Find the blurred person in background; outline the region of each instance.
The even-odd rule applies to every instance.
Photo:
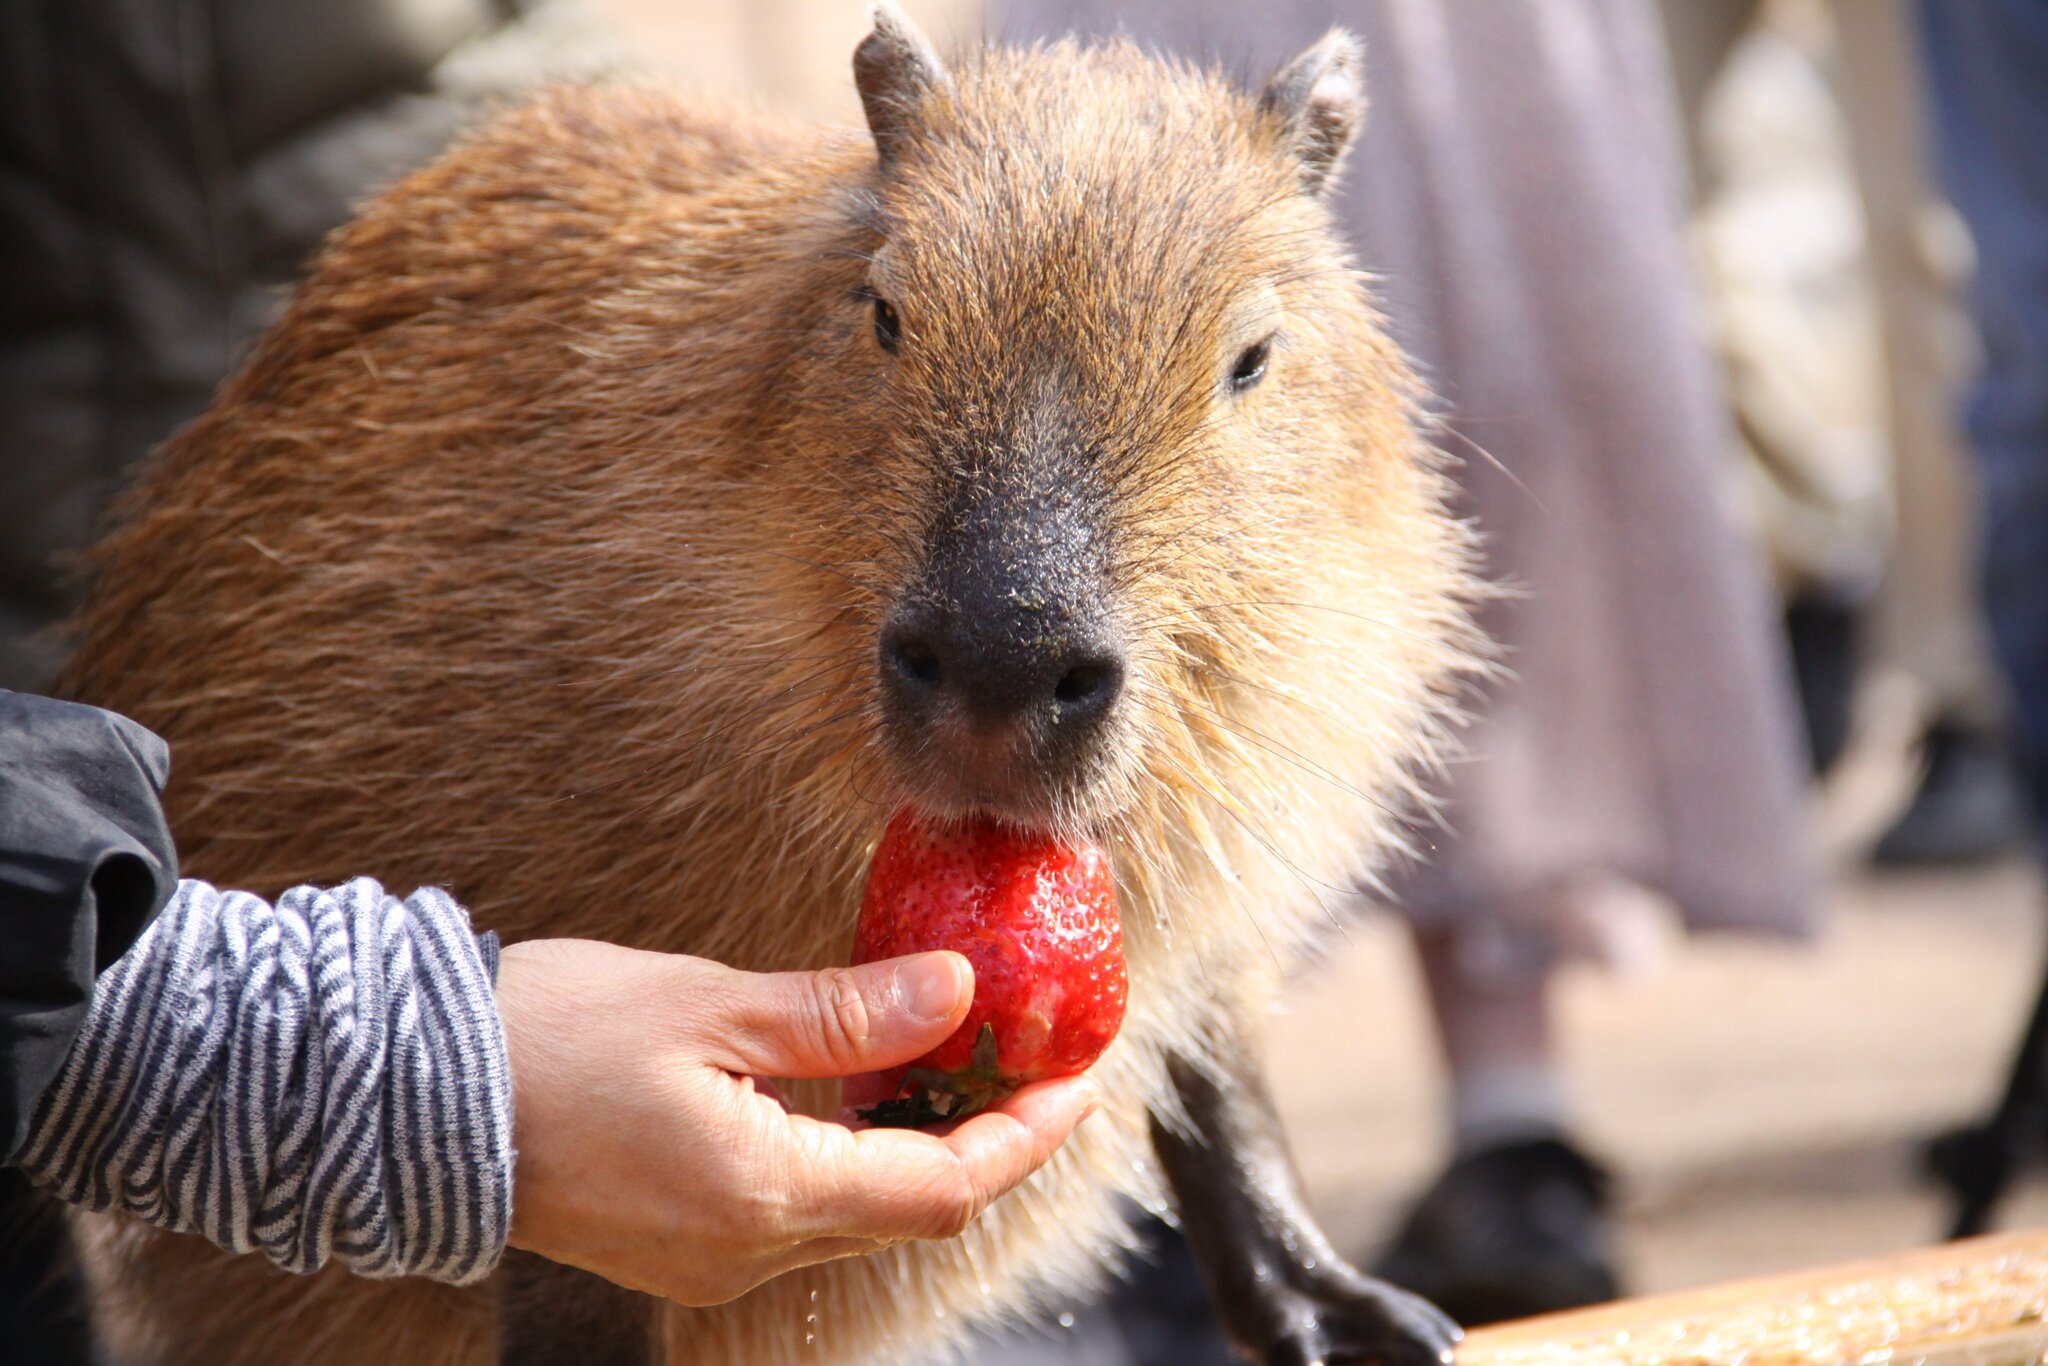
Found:
[[[1964,404],[1964,421],[1982,489],[1984,595],[1992,636],[2012,694],[2015,726],[2036,854],[2048,861],[2048,7],[2031,0],[1920,0],[1917,10],[1940,176],[1976,243],[1976,271],[1968,299],[1983,343],[1981,366]],[[1937,1144],[1933,1164],[1961,1195],[1954,1231],[1958,1235],[1983,1231],[1996,1201],[2022,1161],[2040,1156],[2048,1138],[2048,980],[2044,982],[2003,1099],[1989,1120]]]
[[[1690,927],[1798,937],[1810,930],[1814,890],[1798,739],[1761,559],[1730,519],[1733,435],[1687,265],[1685,172],[1671,81],[1654,5],[1647,0],[1395,0],[1349,4],[1298,0],[1261,7],[1255,26],[1228,0],[1004,0],[996,28],[1013,36],[1126,32],[1143,44],[1260,72],[1335,23],[1365,39],[1369,115],[1337,206],[1393,328],[1444,405],[1443,443],[1460,456],[1464,506],[1481,527],[1493,576],[1513,590],[1486,614],[1509,675],[1489,685],[1446,794],[1445,828],[1418,831],[1419,856],[1389,897],[1410,920],[1447,1066],[1450,1161],[1379,1259],[1377,1269],[1472,1323],[1607,1299],[1619,1286],[1608,1238],[1608,1177],[1580,1148],[1554,1042],[1550,988],[1566,959],[1615,952],[1650,901],[1667,900]],[[1227,1360],[1187,1337],[1200,1315],[1167,1270],[1117,1308],[1140,1360]]]
[[[1903,716],[1864,712],[1873,739],[1886,728],[1918,746],[1919,774],[1906,807],[1878,838],[1873,855],[1883,865],[1981,860],[2013,845],[2023,823],[2006,740],[2005,706],[1978,595],[1971,469],[1950,398],[1973,342],[1958,297],[1969,254],[1966,238],[1936,187],[1922,132],[1923,110],[1908,0],[1663,0],[1667,33],[1694,166],[1699,243],[1746,460],[1745,496],[1776,569],[1813,765],[1825,775],[1850,743],[1855,700],[1904,702]]]
[[[1993,640],[2014,697],[2023,769],[2037,814],[2048,785],[2048,7],[2022,0],[1923,0],[1918,9],[1940,175],[1976,243],[1976,269],[1968,299],[1982,342],[1982,362],[1964,407],[1964,423],[1982,487],[1984,594]]]

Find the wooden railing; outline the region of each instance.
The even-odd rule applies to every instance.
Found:
[[[1624,1302],[1476,1331],[1459,1350],[1459,1366],[2048,1366],[2048,1231],[1970,1240],[1854,1265]]]

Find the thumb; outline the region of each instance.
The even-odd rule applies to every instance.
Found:
[[[906,1063],[943,1041],[963,1020],[973,996],[973,971],[965,957],[953,952],[932,952],[851,967],[777,974],[732,973],[729,991],[708,1023],[707,1058],[730,1070],[756,1075],[802,1078],[843,1077]]]

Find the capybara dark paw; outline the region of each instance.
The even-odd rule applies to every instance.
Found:
[[[1423,1299],[1366,1276],[1345,1264],[1324,1262],[1313,1267],[1295,1266],[1286,1277],[1265,1282],[1255,1342],[1247,1343],[1260,1366],[1334,1366],[1369,1363],[1373,1366],[1447,1366],[1463,1333],[1455,1323]]]

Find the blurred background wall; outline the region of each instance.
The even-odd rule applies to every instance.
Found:
[[[719,95],[755,100],[775,110],[804,119],[854,120],[859,106],[848,73],[848,56],[869,26],[867,5],[843,0],[589,0],[613,20],[634,65],[669,79]],[[903,0],[899,7],[944,51],[979,40],[984,25],[981,0]]]

